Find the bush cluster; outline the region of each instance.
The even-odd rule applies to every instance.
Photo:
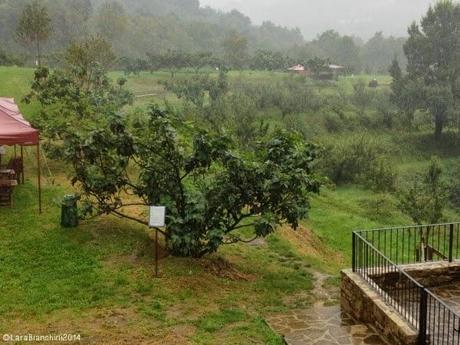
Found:
[[[387,157],[392,153],[393,149],[386,143],[382,140],[373,138],[368,135],[352,135],[327,146],[321,162],[321,169],[335,184],[356,183],[380,191],[395,191],[397,175],[392,165]]]

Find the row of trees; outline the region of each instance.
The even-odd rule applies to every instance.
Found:
[[[304,42],[300,32],[278,27],[268,22],[258,27],[252,26],[248,18],[236,11],[225,15],[216,13],[209,9],[203,11],[194,1],[163,5],[155,2],[145,7],[142,16],[135,10],[142,1],[137,0],[129,8],[125,8],[122,3],[115,1],[65,0],[52,1],[40,0],[21,0],[13,2],[8,0],[0,4],[0,22],[9,26],[0,32],[0,38],[4,43],[5,49],[13,56],[23,53],[16,43],[21,43],[31,51],[35,51],[36,60],[41,60],[39,52],[41,46],[45,46],[49,58],[67,46],[70,42],[79,40],[88,35],[93,36],[97,34],[112,44],[117,55],[126,57],[132,66],[137,64],[132,62],[146,60],[146,55],[165,55],[171,51],[179,51],[196,56],[203,52],[210,53],[224,64],[233,68],[250,68],[271,70],[284,68],[290,64],[304,62],[315,58],[328,59],[332,62],[346,66],[351,71],[385,72],[393,57],[397,56],[400,61],[405,61],[402,48],[405,39],[388,38],[378,33],[366,43],[355,37],[343,36],[332,30],[324,32],[311,42]],[[188,22],[185,18],[191,16],[183,13],[184,18],[169,16],[167,9],[187,8],[198,17],[198,13],[202,13],[201,21]],[[180,67],[182,61],[176,61],[176,68]],[[165,17],[156,14],[161,12]]]
[[[198,1],[191,0],[179,1],[155,1],[133,0],[126,7],[125,2],[109,0],[104,1],[90,0],[5,0],[0,2],[0,41],[3,49],[10,54],[18,56],[31,51],[22,48],[17,39],[16,30],[25,15],[30,18],[30,10],[34,9],[35,17],[42,11],[46,11],[45,17],[50,23],[52,39],[47,41],[45,36],[38,39],[46,48],[48,56],[63,50],[70,42],[83,39],[85,36],[98,34],[113,44],[117,56],[126,56],[130,58],[143,58],[148,52],[165,52],[169,50],[182,50],[188,52],[212,51],[214,53],[222,53],[227,40],[235,33],[242,35],[247,42],[248,50],[267,49],[281,51],[297,44],[302,44],[303,38],[298,30],[290,30],[268,22],[258,26],[253,25],[249,19],[237,11],[223,13],[207,8],[201,8]]]
[[[385,37],[382,32],[378,32],[370,39],[364,43],[359,37],[343,36],[337,32],[332,30],[328,30],[320,35],[314,40],[303,45],[295,47],[289,51],[289,55],[299,60],[309,60],[316,57],[330,60],[334,63],[344,65],[350,70],[356,72],[364,71],[370,73],[386,73],[393,58],[397,57],[404,65],[406,61],[403,50],[404,38]]]

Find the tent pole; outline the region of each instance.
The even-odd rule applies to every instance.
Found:
[[[22,184],[26,183],[25,182],[24,167],[24,152],[23,145],[21,145],[21,151],[20,149],[21,155],[21,174],[22,176],[21,175]]]
[[[40,143],[39,141],[36,147],[37,147],[37,166],[38,184],[38,189],[39,207],[39,214],[42,214],[42,200],[41,181],[41,176],[40,157]]]

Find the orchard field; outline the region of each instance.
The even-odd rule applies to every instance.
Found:
[[[307,141],[317,143],[326,152],[317,169],[328,178],[319,195],[312,197],[310,214],[297,231],[283,227],[268,237],[251,243],[224,246],[216,253],[201,259],[176,258],[161,252],[161,279],[153,278],[154,247],[151,232],[145,227],[110,215],[83,222],[78,229],[66,230],[59,226],[60,200],[65,194],[76,192],[68,180],[72,168],[59,161],[48,158],[44,163],[44,214],[37,217],[34,151],[26,149],[26,184],[15,191],[13,209],[0,209],[0,330],[44,334],[56,330],[78,333],[96,343],[113,338],[115,343],[138,343],[148,340],[154,344],[244,344],[248,338],[255,344],[282,344],[281,339],[268,328],[263,319],[272,313],[310,305],[315,301],[314,285],[317,273],[328,276],[324,287],[333,295],[337,292],[339,270],[350,266],[351,232],[356,229],[414,223],[412,218],[400,206],[400,197],[411,185],[413,176],[425,173],[436,155],[443,172],[442,181],[453,191],[459,188],[453,181],[460,171],[458,136],[455,128],[448,128],[440,142],[435,140],[426,114],[418,112],[410,129],[385,100],[392,80],[386,76],[357,75],[340,78],[338,82],[318,82],[279,72],[242,72],[228,73],[228,109],[238,108],[245,117],[231,120],[236,133],[250,144],[252,132],[245,133],[238,123],[256,128],[261,120],[271,131],[279,128],[296,129]],[[186,120],[199,119],[196,100],[177,91],[177,85],[191,87],[197,78],[193,73],[179,72],[172,79],[169,72],[142,73],[128,77],[126,87],[136,95],[135,102],[124,110],[129,116],[138,116],[152,103],[166,104],[184,114]],[[27,119],[34,123],[41,106],[36,102],[26,104],[20,101],[29,92],[34,70],[14,67],[0,67],[0,96],[15,97]],[[460,206],[453,196],[449,197],[441,220],[455,221],[459,219]],[[362,169],[357,163],[363,155],[372,164]],[[368,82],[375,78],[380,82],[377,89],[368,88]],[[125,77],[120,71],[109,74],[113,80]],[[209,94],[202,94],[203,107],[209,103]],[[219,79],[218,72],[213,72],[205,78]],[[138,213],[147,217],[146,210],[139,208]]]

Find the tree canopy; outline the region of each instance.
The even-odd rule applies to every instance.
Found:
[[[409,39],[403,47],[408,61],[406,78],[395,78],[395,85],[402,90],[406,90],[403,97],[418,109],[428,112],[432,115],[435,129],[435,138],[440,139],[443,130],[451,119],[460,96],[460,5],[451,1],[441,1],[429,9],[426,15],[422,19],[420,24],[414,23],[409,27]]]
[[[33,0],[31,3],[27,4],[23,10],[18,22],[16,31],[18,40],[24,44],[29,45],[33,44],[36,51],[36,57],[38,65],[41,66],[41,44],[48,40],[52,30],[51,19],[47,7],[42,4],[40,0]]]

